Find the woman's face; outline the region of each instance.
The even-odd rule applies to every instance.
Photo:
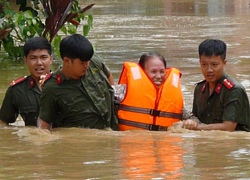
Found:
[[[153,82],[158,89],[164,82],[166,77],[166,70],[163,62],[157,57],[152,57],[146,61],[145,64],[144,69],[147,74],[149,77]]]

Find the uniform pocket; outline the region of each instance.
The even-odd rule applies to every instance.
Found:
[[[37,124],[38,112],[39,114],[38,110],[39,111],[37,106],[35,105],[31,106],[20,107],[20,112],[19,112],[25,123],[25,126],[36,126]]]

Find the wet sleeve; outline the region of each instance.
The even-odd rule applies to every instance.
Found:
[[[6,92],[1,108],[0,113],[0,119],[6,123],[13,123],[15,122],[18,115],[19,109],[18,110],[16,106],[15,108],[13,101],[14,101],[13,88],[11,87],[9,87]]]
[[[224,120],[236,122],[242,124],[246,124],[246,122],[249,118],[249,103],[247,95],[244,89],[239,87],[237,87],[232,90],[225,93],[223,97],[223,105],[224,109],[222,118],[223,122]]]

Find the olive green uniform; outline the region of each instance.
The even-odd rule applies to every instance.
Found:
[[[95,57],[90,60],[90,65],[87,72],[80,80],[66,79],[64,75],[60,71],[60,69],[57,70],[50,79],[48,79],[44,85],[43,90],[41,97],[41,105],[39,117],[46,122],[55,126],[62,127],[81,127],[101,129],[108,127],[110,127],[114,130],[117,130],[117,119],[114,113],[114,108],[113,89],[109,83],[103,69],[104,65],[100,59]]]
[[[37,122],[37,118],[39,113],[39,107],[40,97],[41,91],[35,82],[35,80],[30,76],[26,76],[28,77],[23,77],[12,82],[10,87],[7,90],[1,107],[0,114],[0,119],[6,123],[14,123],[16,120],[18,115],[20,114],[24,121],[26,126],[36,126]]]
[[[230,121],[238,123],[236,130],[243,130],[248,131],[250,127],[249,102],[248,97],[244,88],[240,83],[226,75],[223,76],[216,85],[214,91],[210,96],[209,89],[209,84],[205,80],[197,84],[194,93],[193,108],[192,113],[193,111],[194,116],[198,117],[201,122],[207,124],[217,123],[221,123],[224,121]]]

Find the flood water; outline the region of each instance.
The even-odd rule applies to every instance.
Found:
[[[200,132],[186,130],[176,127],[167,132],[134,131],[120,132],[74,128],[62,129],[54,129],[50,135],[38,129],[19,126],[0,128],[0,179],[139,179],[250,179],[250,134],[245,132],[222,132],[218,131]],[[217,38],[225,41],[228,47],[226,72],[239,81],[244,85],[250,98],[250,19],[250,0],[135,0],[95,0],[80,1],[83,6],[92,3],[96,3],[90,12],[94,17],[94,24],[88,37],[94,45],[97,53],[102,57],[110,68],[117,84],[123,61],[137,61],[142,53],[152,51],[157,51],[166,57],[168,65],[180,69],[182,73],[182,86],[186,107],[191,109],[192,105],[193,91],[195,83],[203,79],[199,68],[197,48],[200,42],[207,38]],[[1,60],[0,67],[0,99],[1,103],[10,81],[29,72],[21,62]],[[52,69],[56,69],[61,60],[56,59]]]

